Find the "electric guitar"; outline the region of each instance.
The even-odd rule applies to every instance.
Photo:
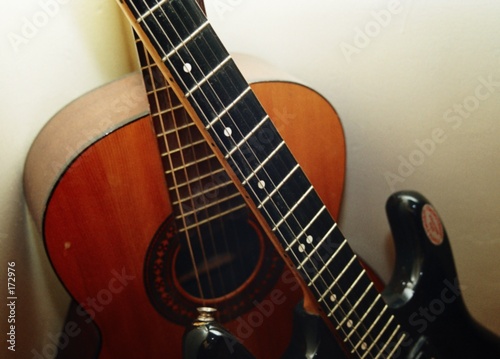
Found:
[[[413,233],[420,238],[422,228],[430,241],[423,244],[415,242],[416,254],[405,252],[403,257],[398,258],[396,275],[383,295],[378,292],[306,175],[217,37],[199,7],[191,0],[128,0],[118,2],[150,53],[219,159],[289,267],[302,276],[300,283],[305,293],[309,310],[316,310],[339,339],[348,355],[358,358],[451,358],[500,357],[500,347],[498,339],[474,323],[468,314],[459,293],[457,278],[443,226],[432,206],[415,196],[405,194],[402,201],[418,219]],[[434,310],[440,314],[419,319],[420,308]],[[398,247],[412,248],[412,245],[398,243]]]
[[[82,334],[71,340],[84,342],[82,346],[63,348],[60,357],[109,358],[167,357],[178,358],[182,357],[182,337],[187,326],[196,318],[196,307],[208,305],[218,307],[217,319],[233,332],[244,345],[260,358],[279,358],[289,346],[292,335],[294,309],[303,297],[297,282],[249,212],[244,202],[170,88],[143,49],[141,41],[137,41],[142,73],[132,75],[91,92],[67,106],[48,123],[35,141],[27,159],[25,174],[25,190],[29,207],[43,236],[50,261],[75,303],[67,323],[77,323]],[[309,175],[316,180],[331,211],[337,214],[341,197],[345,159],[343,134],[337,115],[329,103],[309,88],[295,83],[275,81],[256,83],[252,85],[284,134],[295,147],[296,154],[309,164]],[[309,143],[301,138],[299,131],[310,133]],[[309,118],[322,126],[310,130]],[[329,148],[329,155],[323,156],[324,148]]]

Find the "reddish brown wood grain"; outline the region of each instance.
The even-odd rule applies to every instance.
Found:
[[[74,118],[74,122],[58,119],[41,134],[33,146],[26,168],[26,186],[28,202],[44,236],[47,251],[56,272],[73,298],[88,312],[99,328],[102,340],[99,358],[182,358],[181,345],[184,328],[166,320],[150,304],[145,289],[143,268],[147,249],[157,229],[172,212],[156,142],[148,116],[141,116],[148,109],[139,100],[135,106],[124,107],[126,111],[122,113],[115,108],[106,110],[105,106],[131,88],[116,83],[86,96],[93,96],[93,102],[81,99],[67,108],[59,117]],[[271,82],[251,85],[331,212],[336,216],[340,205],[344,176],[345,156],[343,133],[337,115],[331,106],[315,92],[303,86],[290,83]],[[275,358],[280,356],[288,345],[291,333],[293,308],[302,298],[302,294],[291,273],[287,269],[263,302],[273,306],[256,308],[225,325],[259,358]],[[81,120],[94,127],[106,120],[109,128],[98,133],[88,147],[82,146],[70,156],[57,156],[71,159],[61,172],[46,172],[53,160],[46,156],[65,150],[71,144],[80,143],[86,131],[67,129]],[[66,136],[67,145],[53,146],[55,136]]]

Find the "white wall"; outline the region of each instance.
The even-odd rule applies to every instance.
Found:
[[[466,302],[478,320],[500,334],[500,273],[498,257],[500,250],[500,194],[498,152],[500,148],[500,39],[500,3],[493,1],[410,1],[244,0],[206,0],[209,17],[230,51],[248,53],[278,66],[327,97],[337,110],[344,126],[347,143],[347,183],[341,217],[342,227],[354,248],[387,280],[394,259],[383,207],[387,196],[395,190],[408,188],[420,191],[431,200],[444,220],[450,236]],[[29,146],[44,123],[65,104],[87,91],[124,74],[132,68],[129,59],[130,42],[120,23],[121,16],[112,0],[26,0],[21,2],[3,1],[0,6],[0,60],[1,96],[0,141],[2,172],[0,180],[0,280],[4,284],[7,261],[15,261],[18,275],[18,352],[30,353],[32,349],[40,351],[56,332],[68,299],[51,272],[38,238],[28,235],[21,184],[22,166]],[[419,158],[417,142],[433,140],[435,147]],[[413,171],[403,172],[399,167],[402,159],[415,163]],[[399,182],[388,182],[387,174],[398,176]],[[441,135],[433,138],[436,129],[441,129]],[[3,333],[7,324],[4,320],[0,325]],[[0,305],[3,319],[6,305]],[[489,88],[481,84],[490,81]]]

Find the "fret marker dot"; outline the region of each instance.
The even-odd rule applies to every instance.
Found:
[[[348,320],[347,322],[347,326],[348,328],[352,328],[353,326],[353,321],[352,320]]]
[[[367,343],[365,342],[364,341],[361,345],[361,349],[364,350],[366,350],[368,347]]]
[[[300,244],[298,247],[299,252],[304,252],[305,250],[305,246],[304,244]]]
[[[310,235],[308,235],[306,239],[306,241],[309,245],[310,244],[313,242],[313,237]]]
[[[183,67],[184,72],[189,73],[190,73],[192,69],[192,65],[189,63],[185,63]]]
[[[330,300],[333,302],[335,302],[337,298],[335,294],[333,294],[330,296]]]
[[[227,126],[224,130],[224,134],[226,137],[230,137],[232,134],[232,129],[228,127]]]
[[[260,189],[264,189],[266,185],[265,182],[266,181],[260,180],[258,183],[258,188]]]

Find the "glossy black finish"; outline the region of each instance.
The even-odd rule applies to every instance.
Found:
[[[384,297],[410,336],[404,343],[405,348],[414,348],[407,354],[409,358],[500,358],[500,339],[475,322],[468,312],[462,297],[449,241],[443,225],[443,241],[439,244],[434,244],[427,235],[422,218],[422,212],[425,206],[430,206],[429,201],[419,193],[412,191],[402,191],[392,195],[387,201],[386,209],[396,248],[396,264],[393,277],[383,293]]]
[[[252,359],[254,358],[246,348],[230,333],[219,324],[215,322],[209,322],[211,323],[193,325],[187,329],[183,339],[183,358],[186,359]]]
[[[292,336],[289,347],[281,359],[316,359],[331,358],[338,359],[347,358],[345,354],[324,322],[319,316],[308,314],[304,309],[300,302],[295,309],[294,313],[293,330]]]

